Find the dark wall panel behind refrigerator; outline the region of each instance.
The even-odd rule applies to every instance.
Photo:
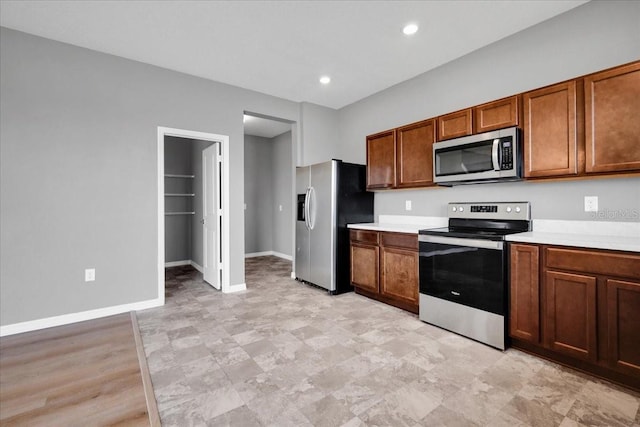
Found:
[[[337,220],[336,281],[336,293],[348,292],[353,289],[350,283],[350,245],[348,223],[369,223],[374,221],[374,193],[366,191],[366,166],[357,164],[347,163],[339,161],[337,171],[338,190],[337,199]]]

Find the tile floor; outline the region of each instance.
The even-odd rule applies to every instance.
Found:
[[[162,422],[166,426],[414,426],[640,426],[640,395],[512,349],[502,352],[421,322],[414,315],[352,293],[330,297],[325,291],[290,280],[291,263],[271,256],[246,260],[246,292],[222,295],[203,282],[200,274],[189,267],[167,270],[166,306],[138,312],[138,318]]]

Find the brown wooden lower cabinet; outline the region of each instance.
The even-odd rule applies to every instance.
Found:
[[[509,332],[513,346],[636,389],[640,391],[640,254],[628,252],[573,248],[556,246],[518,243],[510,245],[510,313]]]
[[[407,304],[414,305],[418,303],[418,253],[413,250],[403,249],[391,247],[382,247],[381,254],[381,269],[380,292],[383,295],[406,302]]]
[[[543,315],[545,319],[545,345],[551,349],[570,356],[586,360],[596,361],[597,357],[596,332],[596,278],[579,274],[550,271],[546,271],[544,283],[545,301],[545,311]]]
[[[351,282],[356,292],[365,296],[378,300],[414,313],[418,313],[418,238],[416,234],[351,230]]]
[[[510,281],[511,285],[510,294],[510,304],[511,308],[509,318],[510,336],[534,343],[540,343],[540,322],[539,253],[539,248],[534,245],[511,244],[510,256],[511,270]]]
[[[379,292],[379,247],[369,244],[352,242],[351,247],[351,281],[352,285],[373,292]]]
[[[613,368],[640,377],[640,282],[634,282],[609,279],[606,283],[608,316],[607,323],[609,359]]]

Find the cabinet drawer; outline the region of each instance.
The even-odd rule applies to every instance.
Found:
[[[350,237],[351,241],[355,241],[368,243],[378,245],[378,231],[365,230],[351,229],[350,232]]]
[[[390,246],[394,247],[410,249],[414,250],[418,250],[418,238],[417,234],[402,233],[388,232],[382,232],[381,235],[381,246]]]
[[[629,253],[602,251],[590,251],[549,247],[545,250],[546,268],[551,268],[596,274],[637,279],[640,279],[640,255],[636,255]]]

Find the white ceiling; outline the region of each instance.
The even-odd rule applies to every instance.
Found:
[[[300,102],[304,101],[334,108],[342,107],[436,67],[586,2],[582,0],[450,1],[226,1],[59,1],[1,0],[0,5],[0,25],[60,41]],[[409,38],[401,33],[404,24],[416,22],[421,29]],[[333,81],[325,87],[317,81],[324,74],[330,75]]]
[[[291,131],[291,123],[262,118],[245,114],[244,119],[244,134],[268,138],[273,138],[286,132]]]

